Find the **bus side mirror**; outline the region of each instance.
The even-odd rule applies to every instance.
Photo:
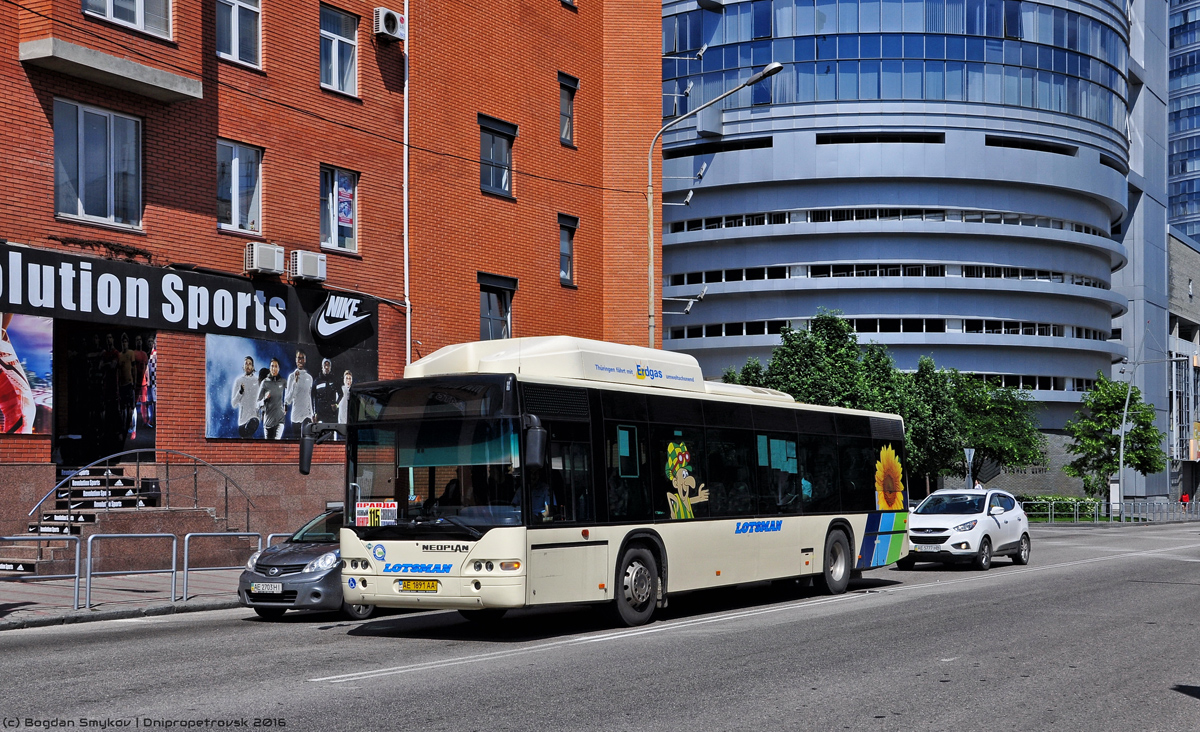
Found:
[[[540,420],[535,416],[527,414],[526,419],[527,428],[526,435],[524,465],[529,466],[540,466],[544,463],[548,434],[547,430],[541,426]]]
[[[300,439],[299,464],[299,472],[303,475],[309,475],[311,468],[312,457],[316,440],[309,432],[310,424],[303,424],[303,433]]]
[[[333,423],[304,423],[301,430],[300,447],[298,464],[299,472],[303,475],[308,475],[310,471],[314,446],[328,441],[340,434],[344,440],[348,433],[346,425]]]

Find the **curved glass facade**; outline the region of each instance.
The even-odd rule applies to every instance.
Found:
[[[686,54],[689,58],[663,58],[664,116],[672,116],[732,89],[770,61],[781,62],[785,68],[770,81],[726,99],[724,108],[830,101],[887,100],[957,101],[1015,106],[1079,116],[1124,131],[1127,91],[1125,41],[1117,31],[1095,18],[1051,6],[1017,0],[817,0],[751,0],[716,11],[699,10],[663,17],[663,55]]]
[[[1077,12],[1021,0],[750,0],[708,11],[687,2],[663,2],[663,114],[669,118],[721,95],[772,61],[784,64],[782,73],[726,99],[719,111],[673,129],[664,136],[664,197],[669,203],[692,191],[688,205],[663,208],[663,296],[705,298],[685,314],[664,314],[664,348],[692,353],[710,377],[753,356],[767,359],[785,322],[800,328],[822,308],[841,310],[866,340],[886,344],[901,368],[914,368],[920,355],[932,354],[939,364],[1022,384],[1052,408],[1043,425],[1057,429],[1074,411],[1079,391],[1126,353],[1114,336],[1113,318],[1125,312],[1127,299],[1113,288],[1113,271],[1125,266],[1127,253],[1111,232],[1127,213],[1127,25],[1120,9],[1103,2],[1075,5]]]

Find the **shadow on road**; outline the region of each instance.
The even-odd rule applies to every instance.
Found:
[[[1180,685],[1178,684],[1170,688],[1174,691],[1176,691],[1196,699],[1200,699],[1200,687],[1191,685]]]
[[[611,602],[599,605],[572,605],[509,611],[502,619],[488,623],[470,622],[454,611],[392,617],[360,624],[350,629],[347,635],[365,637],[396,637],[438,640],[522,643],[578,634],[624,628],[617,622]],[[786,581],[777,583],[759,583],[672,595],[668,607],[655,613],[655,621],[682,620],[714,613],[767,607],[793,601],[823,596],[823,592],[806,583]],[[849,588],[850,592],[876,589],[896,585],[898,581],[882,578],[853,579]]]

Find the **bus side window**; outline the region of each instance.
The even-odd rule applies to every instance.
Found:
[[[878,453],[869,437],[837,437],[841,491],[841,505],[843,511],[876,511],[875,494],[875,476]]]
[[[803,511],[807,513],[838,512],[841,508],[841,500],[838,485],[838,467],[835,436],[829,435],[801,435],[798,440],[798,460],[811,485],[811,491],[801,482],[801,499]]]
[[[765,513],[797,514],[802,512],[802,497],[812,495],[812,483],[799,460],[797,441],[793,435],[757,434],[756,447],[760,512]]]
[[[644,425],[618,424],[608,420],[605,431],[606,474],[609,517],[609,521],[649,521],[652,516],[652,503],[649,495],[646,432]]]
[[[759,509],[753,470],[753,450],[752,433],[748,431],[728,429],[707,429],[705,433],[705,453],[707,460],[706,486],[709,493],[709,516],[747,516],[757,514]]]
[[[710,515],[707,467],[705,459],[706,450],[703,431],[699,428],[655,424],[651,431],[652,448],[650,470],[652,480],[655,517],[659,519],[682,520],[705,518]]]

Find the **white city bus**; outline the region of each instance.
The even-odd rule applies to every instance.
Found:
[[[467,619],[494,619],[508,609],[563,603],[613,603],[622,622],[644,624],[674,593],[782,578],[815,578],[829,593],[844,593],[852,572],[893,563],[907,554],[903,424],[895,415],[802,405],[776,391],[704,381],[695,358],[680,354],[567,337],[543,337],[468,343],[444,348],[408,366],[405,379],[354,386],[347,434],[346,524],[340,535],[344,599],[347,603],[409,608],[458,608]],[[302,449],[302,471],[323,428],[316,424]]]

